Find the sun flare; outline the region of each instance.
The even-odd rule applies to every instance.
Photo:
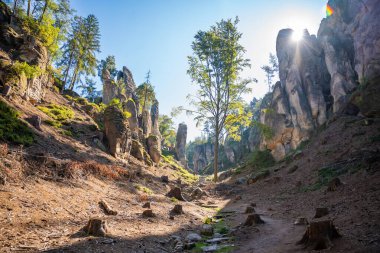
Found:
[[[301,29],[297,29],[293,30],[292,36],[292,40],[297,42],[298,41],[302,40],[303,36],[303,30]]]

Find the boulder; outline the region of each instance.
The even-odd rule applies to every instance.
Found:
[[[128,157],[130,152],[132,143],[131,134],[128,123],[123,113],[120,109],[115,106],[110,106],[105,109],[104,114],[104,123],[105,133],[108,143],[109,150],[112,155],[116,157],[124,158]]]
[[[151,134],[152,124],[150,113],[149,111],[145,110],[142,112],[141,127],[143,131],[143,135],[145,136],[149,136]]]
[[[195,233],[190,233],[186,236],[185,241],[188,242],[198,242],[202,240],[202,238],[199,234]]]
[[[41,131],[42,131],[41,126],[42,121],[40,116],[36,115],[31,116],[29,119],[28,117],[28,122],[34,127],[38,130]]]
[[[144,161],[144,148],[139,141],[132,139],[131,149],[130,154],[134,157],[141,161]]]
[[[158,163],[160,162],[161,158],[160,141],[157,135],[150,135],[147,139],[147,144],[148,152],[153,162]]]
[[[104,237],[105,236],[109,233],[109,229],[106,221],[101,219],[102,218],[91,218],[83,229],[84,233],[85,232],[89,235]]]
[[[176,137],[176,144],[175,148],[176,152],[176,156],[177,160],[181,162],[182,166],[184,166],[186,169],[187,167],[186,152],[185,148],[186,150],[187,131],[187,125],[183,123],[182,123],[180,124],[179,124]]]
[[[161,181],[164,183],[169,183],[169,177],[165,175],[164,175],[162,176],[161,177]]]

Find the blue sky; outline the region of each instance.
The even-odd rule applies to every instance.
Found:
[[[243,77],[255,77],[260,82],[251,85],[252,93],[244,95],[248,103],[253,97],[262,97],[267,91],[264,74],[260,67],[268,62],[268,56],[270,52],[275,53],[275,42],[278,31],[283,28],[308,29],[310,33],[316,34],[321,20],[325,16],[324,9],[327,0],[106,0],[72,0],[72,5],[77,11],[77,15],[85,16],[89,14],[95,14],[99,19],[101,35],[101,52],[97,59],[103,59],[108,55],[115,55],[118,69],[125,65],[131,70],[137,85],[142,83],[148,70],[151,70],[151,81],[155,88],[160,105],[160,113],[170,114],[172,107],[187,106],[186,95],[195,92],[196,86],[191,84],[191,79],[186,75],[187,66],[187,56],[191,54],[191,41],[198,30],[205,30],[222,19],[240,17],[239,31],[243,33],[241,43],[247,50],[246,57],[251,59],[252,67],[243,73]],[[200,130],[196,128],[192,118],[184,114],[178,116],[175,120],[176,124],[184,121],[188,126],[188,141],[200,135]],[[98,79],[99,89],[102,88]]]

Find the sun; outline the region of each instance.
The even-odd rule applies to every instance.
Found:
[[[297,42],[301,40],[302,40],[303,36],[303,29],[294,29],[292,35],[292,37],[291,37],[293,41]]]

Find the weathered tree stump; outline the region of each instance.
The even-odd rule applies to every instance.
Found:
[[[298,217],[294,223],[294,225],[308,225],[309,223],[307,219],[308,218],[302,217]]]
[[[171,211],[172,214],[180,215],[185,213],[183,211],[182,205],[175,205],[173,209]]]
[[[143,217],[152,218],[156,216],[151,209],[146,209],[148,210],[143,211],[142,215]]]
[[[118,212],[117,211],[112,209],[108,203],[104,200],[101,200],[99,203],[99,204],[103,210],[104,210],[107,215],[117,215]]]
[[[161,177],[161,181],[165,183],[169,183],[169,179],[168,176],[164,175],[162,176]]]
[[[32,116],[27,120],[31,125],[37,129],[37,130],[42,131],[41,126],[41,117],[37,115],[34,115]]]
[[[151,203],[149,202],[147,202],[141,207],[146,208],[151,208]]]
[[[178,187],[176,187],[172,189],[166,194],[166,196],[171,198],[173,197],[177,199],[178,200],[182,201],[186,201],[184,197],[182,195],[181,189]]]
[[[335,178],[333,179],[328,183],[327,188],[328,186],[327,191],[336,191],[338,187],[342,185],[342,183],[339,178]]]
[[[109,230],[106,221],[99,218],[91,218],[88,222],[88,223],[83,229],[83,231],[87,233],[89,235],[98,236],[102,236],[100,237],[106,236],[109,232]]]
[[[244,226],[250,226],[259,224],[263,224],[265,223],[258,214],[249,214],[244,224]]]
[[[326,249],[332,246],[331,240],[341,237],[336,228],[331,220],[321,221],[311,222],[308,226],[301,240],[296,244],[302,244],[306,247],[310,247],[314,250],[319,250]]]
[[[247,206],[245,212],[247,214],[252,213],[256,212],[255,211],[254,207],[250,206]]]
[[[10,95],[12,88],[11,86],[7,85],[6,85],[3,87],[2,94],[5,98],[6,97]]]
[[[314,218],[320,218],[326,215],[328,215],[328,213],[329,213],[327,208],[316,208],[316,212]]]

